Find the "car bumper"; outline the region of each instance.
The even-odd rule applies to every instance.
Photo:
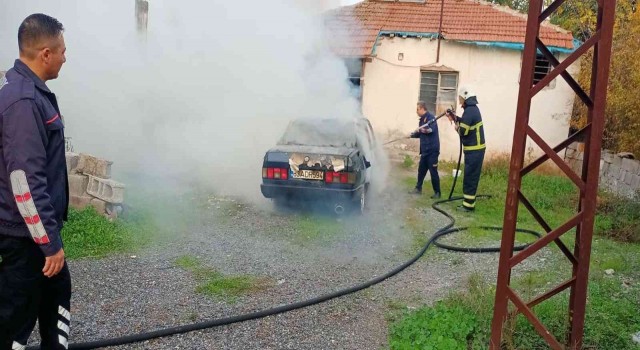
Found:
[[[304,200],[351,200],[357,197],[364,189],[364,185],[350,189],[343,189],[321,188],[297,186],[276,185],[268,184],[261,184],[261,191],[264,197],[269,198],[282,198]]]

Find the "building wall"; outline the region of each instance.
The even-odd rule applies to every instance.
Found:
[[[398,130],[406,134],[416,128],[417,120],[415,105],[419,98],[421,67],[436,63],[437,40],[395,37],[381,39],[374,58],[365,64],[363,91],[363,112],[371,121],[377,132],[384,134],[388,131]],[[483,117],[488,150],[488,155],[511,151],[519,84],[522,51],[483,47],[455,42],[441,41],[440,63],[459,72],[459,86],[468,86],[476,92]],[[537,95],[533,102],[530,121],[535,131],[553,146],[567,137],[569,120],[575,94],[562,78],[557,78],[555,82]],[[457,157],[458,147],[457,135],[447,119],[439,120],[441,144],[441,159],[453,159]],[[460,116],[464,111],[457,105],[457,112]],[[573,73],[578,65],[574,64],[570,69]],[[398,60],[399,53],[403,53],[403,60]],[[535,146],[532,151],[536,153],[540,150]]]

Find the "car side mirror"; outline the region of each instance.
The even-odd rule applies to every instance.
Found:
[[[366,168],[370,168],[371,167],[371,163],[365,159],[364,161],[365,165]]]

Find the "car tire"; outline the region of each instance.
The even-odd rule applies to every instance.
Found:
[[[358,197],[354,203],[356,213],[360,215],[363,215],[366,211],[368,203],[368,186],[365,186],[365,187]]]

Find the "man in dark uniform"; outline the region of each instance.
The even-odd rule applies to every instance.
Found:
[[[53,18],[42,14],[34,14],[25,19],[18,30],[19,58],[0,84],[0,194],[0,350],[24,348],[37,320],[39,324],[42,349],[67,349],[70,313],[71,279],[65,259],[60,232],[67,215],[68,199],[68,182],[65,155],[64,127],[56,98],[44,82],[57,78],[66,58],[62,24]]]
[[[438,160],[440,148],[438,126],[433,115],[427,111],[425,102],[421,101],[417,103],[417,113],[419,117],[419,128],[409,136],[412,138],[420,138],[420,159],[418,171],[418,175],[416,187],[409,193],[414,194],[421,194],[424,180],[428,171],[430,173],[431,181],[434,193],[431,197],[433,199],[438,199],[441,197],[440,182],[438,171]],[[424,126],[428,123],[431,123],[427,126]]]
[[[463,145],[464,159],[464,168],[463,191],[464,196],[463,205],[458,207],[459,210],[470,212],[475,210],[476,199],[476,195],[486,148],[483,123],[476,96],[473,92],[467,88],[461,88],[459,91],[459,100],[464,110],[462,117],[458,117],[450,110],[447,111],[447,115],[455,124],[456,129],[459,134]]]

